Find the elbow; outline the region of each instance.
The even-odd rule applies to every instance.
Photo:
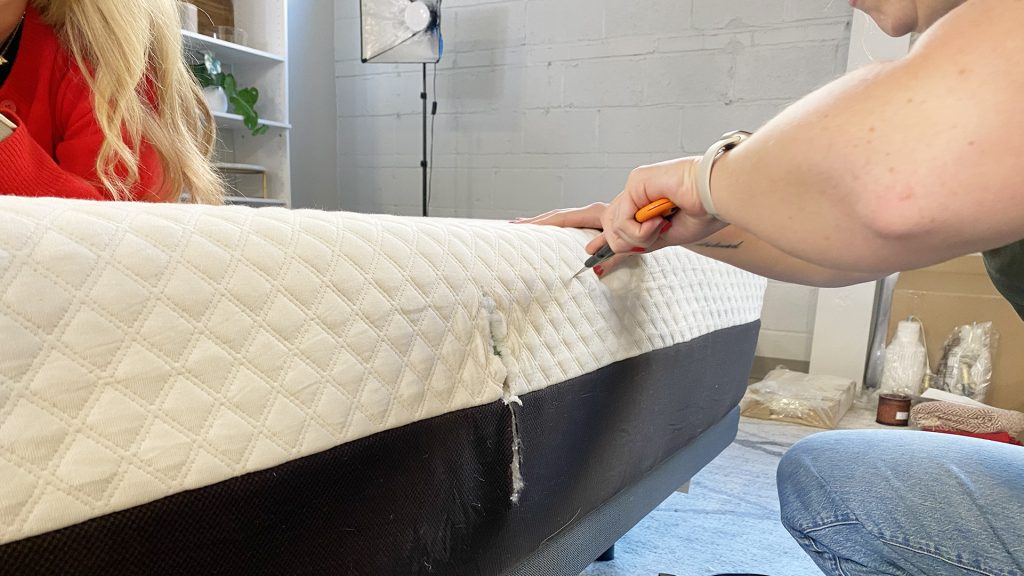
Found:
[[[891,181],[873,191],[863,195],[854,210],[858,225],[864,231],[867,240],[881,248],[896,247],[934,233],[938,222],[934,207],[922,190],[912,183],[895,181]]]

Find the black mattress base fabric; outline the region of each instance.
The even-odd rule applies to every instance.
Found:
[[[505,573],[570,532],[592,512],[635,485],[726,417],[735,408],[746,386],[759,325],[755,322],[707,334],[691,341],[611,364],[595,372],[522,396],[522,405],[497,403],[459,411],[384,432],[280,465],[0,546],[0,575],[178,575],[182,574],[267,575],[495,575]],[[514,410],[521,451],[519,469],[525,483],[514,504],[511,475]]]
[[[590,514],[553,536],[533,553],[506,572],[503,576],[578,576],[592,561],[611,547],[638,522],[727,447],[735,438],[738,429],[740,410],[737,406],[729,414],[636,483],[619,493]]]

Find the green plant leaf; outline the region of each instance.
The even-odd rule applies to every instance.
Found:
[[[191,66],[192,73],[201,87],[213,86],[217,85],[214,76],[210,74],[204,64],[196,64]]]
[[[256,104],[259,98],[259,93],[257,89],[253,87],[249,87],[237,91],[237,96],[245,102],[251,107],[255,107]]]
[[[237,82],[234,76],[230,73],[226,73],[221,75],[222,80],[220,84],[224,89],[226,93],[230,98],[236,95],[237,91]]]
[[[253,131],[258,128],[258,116],[254,109],[245,101],[237,95],[229,96],[229,100],[235,113],[239,114],[242,118],[244,124],[249,130]]]
[[[253,108],[236,94],[228,97],[231,104],[232,108],[235,113],[240,115],[244,118],[251,117],[256,117],[256,114]]]

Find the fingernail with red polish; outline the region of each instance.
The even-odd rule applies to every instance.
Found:
[[[604,275],[604,270],[602,266],[598,265],[597,265],[593,267],[594,274],[595,273],[599,279],[600,278]]]
[[[631,249],[631,252],[636,253],[642,253],[646,252],[646,249],[641,247],[636,247]]]
[[[660,233],[664,233],[669,230],[672,226],[672,222],[670,221],[666,221],[662,227],[660,231]]]

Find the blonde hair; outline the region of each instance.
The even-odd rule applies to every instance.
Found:
[[[77,64],[93,93],[95,116],[104,136],[96,167],[100,182],[115,200],[131,199],[130,189],[140,180],[140,143],[148,143],[158,155],[164,172],[160,197],[178,199],[184,187],[189,190],[191,202],[222,203],[223,183],[211,163],[216,136],[214,120],[199,87],[184,61],[179,18],[175,0],[31,0],[47,23],[55,29]]]

